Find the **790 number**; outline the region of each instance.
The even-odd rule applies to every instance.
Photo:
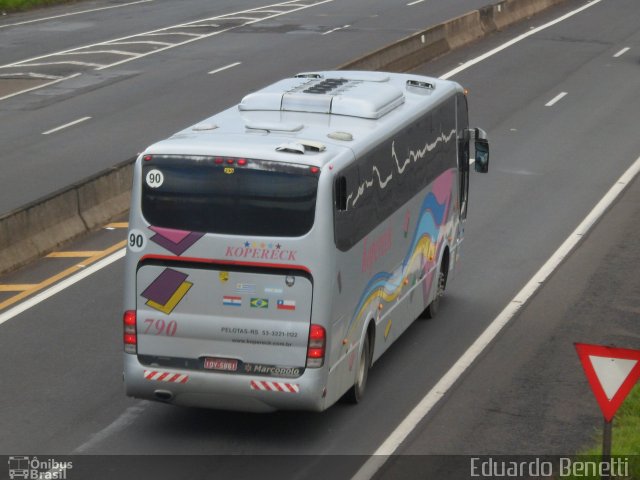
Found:
[[[174,320],[167,322],[161,319],[153,320],[155,319],[146,319],[144,324],[148,324],[143,334],[158,335],[163,335],[172,337],[176,334],[177,328],[177,322]]]

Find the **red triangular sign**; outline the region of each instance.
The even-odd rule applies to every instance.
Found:
[[[640,377],[640,350],[636,350],[576,343],[575,347],[593,392],[606,420],[611,421],[616,412]]]

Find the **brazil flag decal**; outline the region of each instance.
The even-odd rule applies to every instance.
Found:
[[[253,308],[268,308],[269,303],[268,299],[260,298],[251,298],[250,302],[250,306]]]

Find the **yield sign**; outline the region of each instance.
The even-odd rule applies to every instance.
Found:
[[[610,422],[618,409],[626,397],[640,377],[640,350],[635,350],[575,343],[575,346],[590,385],[606,421]]]

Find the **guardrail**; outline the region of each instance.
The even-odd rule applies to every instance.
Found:
[[[99,227],[128,211],[134,159],[130,159],[115,166],[0,217],[0,274],[16,269],[53,250],[61,244]],[[342,65],[338,69],[406,71],[446,53],[531,16],[566,0],[504,0],[431,27]]]

